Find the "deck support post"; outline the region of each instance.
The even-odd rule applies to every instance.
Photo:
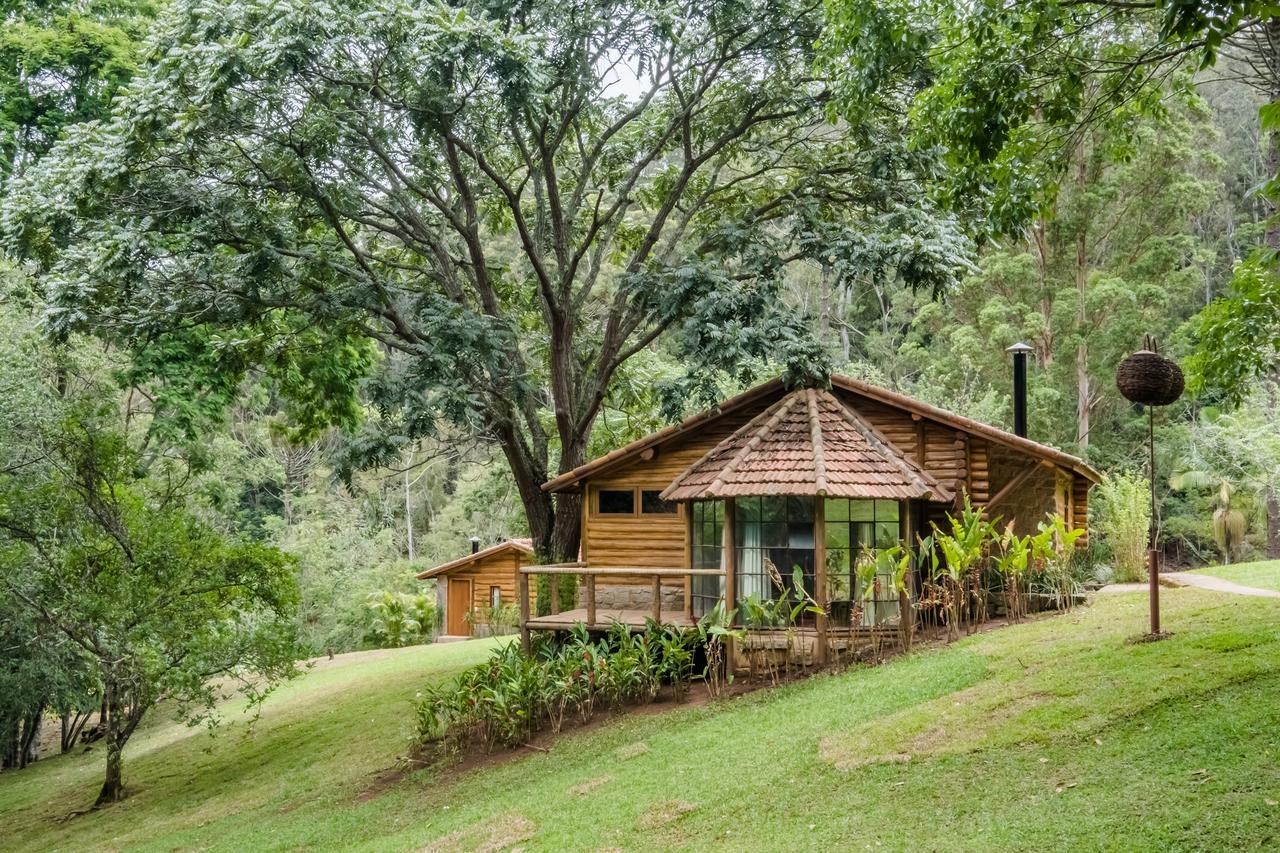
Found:
[[[722,543],[722,562],[725,574],[724,593],[724,610],[726,617],[735,610],[737,594],[737,580],[735,538],[735,502],[733,498],[725,498],[725,504]],[[725,637],[725,667],[730,674],[736,669],[735,646],[732,637]]]
[[[828,623],[829,602],[826,560],[825,529],[825,497],[820,495],[814,498],[814,532],[815,598],[820,612],[816,614],[816,633],[813,659],[815,664],[824,665],[828,659],[829,646]]]
[[[549,576],[549,612],[552,614],[557,614],[561,612],[560,599],[560,577],[556,576]]]
[[[659,575],[654,575],[651,580],[652,600],[652,617],[655,623],[661,623],[661,579]]]
[[[587,573],[585,577],[585,589],[587,616],[587,628],[593,628],[596,623],[596,608],[595,575]]]
[[[691,504],[686,504],[681,507],[686,519],[685,549],[686,553],[686,564],[692,571],[693,565],[693,513]],[[694,622],[694,610],[692,597],[693,589],[693,575],[686,575],[684,579],[684,614],[691,624]]]
[[[531,651],[530,633],[528,625],[530,617],[529,575],[517,569],[517,580],[520,614],[520,633],[522,650],[527,654]]]

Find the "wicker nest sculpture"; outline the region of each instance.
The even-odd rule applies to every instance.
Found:
[[[1173,403],[1182,395],[1185,383],[1183,373],[1176,363],[1155,351],[1154,343],[1148,338],[1145,348],[1126,357],[1119,365],[1116,376],[1116,385],[1121,394],[1130,401],[1149,406],[1164,406]]]

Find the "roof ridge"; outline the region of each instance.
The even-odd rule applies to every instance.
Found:
[[[899,469],[915,486],[935,492],[941,491],[941,485],[930,476],[927,480],[922,476],[923,470],[907,462],[903,454],[899,452],[868,422],[859,414],[829,392],[825,392],[835,404],[839,414],[857,430],[869,444]]]
[[[815,490],[818,495],[825,496],[828,492],[828,486],[825,456],[824,437],[820,421],[818,409],[818,396],[815,389],[809,388],[806,392],[806,397],[813,452],[815,475]]]
[[[774,405],[776,409],[771,416],[731,458],[721,470],[716,478],[707,488],[708,494],[714,495],[718,489],[724,486],[726,477],[732,475],[747,455],[756,448],[790,410],[796,396],[794,393],[785,396]]]

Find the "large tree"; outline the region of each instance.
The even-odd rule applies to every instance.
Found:
[[[166,701],[187,721],[213,720],[222,701],[239,687],[253,707],[278,681],[294,673],[297,594],[292,562],[280,551],[219,533],[204,517],[192,496],[191,471],[174,448],[144,459],[121,426],[120,397],[82,346],[46,347],[32,328],[7,314],[0,318],[0,387],[5,401],[0,427],[0,640],[6,647],[5,695],[0,714],[6,737],[37,731],[41,712],[54,710],[64,718],[64,748],[84,719],[85,706],[101,708],[96,723],[105,745],[105,778],[97,803],[108,804],[124,796],[123,755],[128,740],[149,710]],[[18,742],[17,764],[30,742]]]
[[[510,467],[539,549],[561,559],[577,553],[578,499],[544,495],[540,483],[585,461],[590,432],[622,364],[660,339],[692,363],[690,381],[706,391],[723,370],[748,379],[751,365],[782,364],[796,382],[825,371],[820,354],[798,315],[777,297],[786,263],[824,250],[811,235],[833,228],[873,230],[918,200],[919,164],[900,139],[900,113],[887,101],[841,123],[830,120],[830,87],[811,62],[824,17],[815,0],[714,0],[710,3],[562,0],[444,4],[430,0],[363,0],[341,3],[188,0],[174,5],[154,34],[155,53],[107,122],[80,127],[13,192],[3,219],[13,247],[42,263],[56,329],[87,327],[143,352],[201,331],[200,365],[244,369],[243,346],[268,359],[288,348],[297,329],[347,342],[372,338],[384,353],[365,388],[379,415],[354,443],[363,462],[387,463],[443,418],[497,441]],[[907,251],[893,256],[917,284],[946,282],[951,272],[933,253]]]

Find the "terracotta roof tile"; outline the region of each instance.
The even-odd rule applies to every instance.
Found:
[[[925,498],[949,500],[951,495],[882,436],[867,421],[826,390],[804,389],[788,393],[715,447],[675,479],[662,495],[665,499],[679,501],[747,495],[817,495],[884,499]]]

